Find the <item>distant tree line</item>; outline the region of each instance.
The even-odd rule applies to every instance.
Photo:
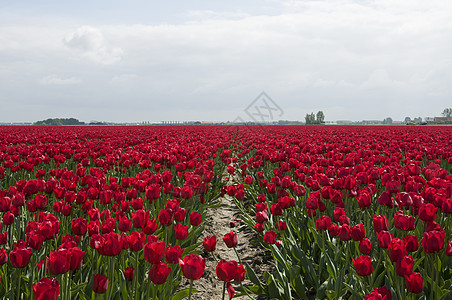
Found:
[[[54,126],[63,125],[85,125],[85,122],[82,122],[74,118],[51,118],[44,120],[35,122],[34,125],[50,125]]]
[[[326,122],[324,121],[325,117],[323,111],[318,111],[317,114],[314,114],[313,112],[309,114],[306,114],[305,119],[307,125],[319,124],[323,124]]]

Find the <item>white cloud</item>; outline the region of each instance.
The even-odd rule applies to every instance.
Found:
[[[439,0],[427,1],[355,1],[351,0],[283,1],[274,0],[271,4],[282,6],[270,15],[259,15],[247,10],[227,12],[209,7],[209,10],[187,10],[185,16],[191,19],[186,23],[168,21],[160,25],[103,23],[101,18],[98,23],[85,26],[75,18],[68,23],[48,19],[45,26],[16,25],[0,27],[0,96],[7,95],[26,105],[33,90],[33,98],[42,97],[41,105],[45,107],[47,99],[59,100],[66,98],[69,106],[76,99],[80,113],[105,114],[100,116],[90,116],[85,119],[128,121],[123,113],[125,100],[129,105],[128,117],[168,119],[184,116],[174,110],[190,111],[190,118],[226,120],[234,118],[228,112],[243,109],[262,91],[266,91],[287,113],[287,118],[303,118],[306,112],[324,110],[328,120],[343,119],[376,119],[391,116],[396,119],[405,117],[407,113],[425,116],[439,114],[450,102],[452,73],[450,55],[452,51],[452,2]],[[41,86],[36,87],[36,78],[42,78],[44,74],[69,74],[74,77],[48,76],[40,80],[41,84],[74,84],[74,90],[70,95],[62,89],[45,89]],[[400,116],[396,115],[394,108],[400,109]],[[83,81],[83,88],[75,85]],[[92,106],[104,108],[92,110]]]
[[[123,55],[123,51],[121,48],[108,46],[106,41],[101,31],[97,28],[92,27],[88,26],[82,26],[72,33],[68,35],[64,38],[64,42],[68,47],[82,51],[84,56],[94,61],[104,64],[112,64],[121,60]]]
[[[81,81],[81,79],[74,77],[67,77],[65,78],[54,75],[50,75],[45,77],[44,77],[40,80],[40,84],[45,85],[70,85],[79,84]]]

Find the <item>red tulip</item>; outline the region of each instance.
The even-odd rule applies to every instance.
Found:
[[[330,217],[326,216],[320,216],[316,221],[316,229],[319,231],[326,230],[330,227],[331,223],[331,221]]]
[[[434,230],[435,231],[424,232],[424,236],[422,242],[423,250],[427,253],[435,253],[443,249],[445,240],[445,232],[442,230],[438,231]]]
[[[216,247],[217,238],[214,234],[213,236],[206,236],[203,241],[203,245],[206,252],[211,252],[215,251]]]
[[[361,253],[365,255],[370,255],[370,254],[372,251],[372,245],[369,239],[367,238],[365,238],[360,241],[359,248],[358,248],[360,252]]]
[[[144,246],[144,250],[143,255],[144,253],[144,258],[150,263],[155,264],[161,261],[165,248],[165,242],[163,241],[157,241],[155,242],[149,242]]]
[[[184,250],[178,245],[174,245],[176,246],[171,246],[166,249],[165,253],[165,257],[167,262],[173,264],[177,264],[181,258]]]
[[[414,261],[413,257],[409,256],[404,256],[404,257],[397,261],[395,270],[396,270],[397,275],[404,277],[405,277],[413,272],[414,262]]]
[[[418,215],[420,219],[426,222],[430,222],[434,221],[436,217],[437,207],[431,203],[423,203],[419,208]]]
[[[117,234],[117,233],[111,232],[110,233],[100,236],[99,245],[96,249],[99,253],[99,254],[107,256],[115,256],[119,255],[123,248],[123,240],[120,235]]]
[[[261,211],[260,211],[256,213],[256,222],[259,223],[263,224],[264,223],[268,221],[267,211],[265,210]]]
[[[245,279],[246,275],[246,271],[245,266],[244,266],[241,264],[239,264],[236,269],[235,275],[234,277],[234,281],[238,282],[242,282]]]
[[[47,259],[47,272],[54,275],[63,274],[67,273],[68,272],[70,268],[69,253],[68,249],[60,249],[56,251],[52,250],[51,249],[49,257]]]
[[[124,276],[127,281],[132,281],[134,276],[134,269],[133,267],[129,267],[124,270]]]
[[[388,221],[385,215],[380,215],[378,216],[374,214],[373,217],[373,223],[375,232],[386,231],[388,230]]]
[[[362,240],[365,236],[365,232],[364,225],[361,223],[354,225],[351,229],[351,236],[354,241],[358,241]]]
[[[145,235],[143,232],[139,233],[135,231],[133,231],[127,238],[128,248],[133,251],[136,252],[137,252],[144,248],[143,247],[145,242]]]
[[[387,231],[380,231],[382,232],[377,232],[378,242],[379,247],[384,248],[388,248],[389,245],[392,239],[392,233],[390,233]]]
[[[221,259],[219,263],[217,264],[216,269],[216,273],[218,278],[222,281],[230,281],[235,278],[234,277],[236,273],[236,270],[238,265],[236,261],[232,260],[233,261],[228,261]]]
[[[120,218],[118,224],[118,229],[122,232],[127,232],[131,229],[132,221],[133,220],[129,219],[125,216],[124,216]]]
[[[403,240],[404,240],[404,244],[405,242],[407,252],[412,252],[417,251],[419,246],[418,237],[415,235],[406,235]]]
[[[86,219],[82,218],[76,218],[78,219],[73,219],[71,224],[72,228],[72,231],[77,235],[82,235],[86,234],[87,230],[87,225],[88,223]]]
[[[189,254],[185,256],[183,260],[179,260],[179,263],[181,267],[183,275],[188,279],[197,280],[203,275],[205,267],[206,260],[199,255],[191,254]]]
[[[142,229],[145,234],[148,235],[152,235],[157,229],[157,223],[155,219],[148,219],[145,227]]]
[[[415,226],[415,218],[411,216],[405,215],[402,211],[398,211],[394,216],[394,226],[399,229],[407,231],[410,230],[414,230]]]
[[[8,260],[8,253],[6,249],[2,248],[0,250],[0,266],[4,265]]]
[[[107,276],[99,274],[97,274],[93,276],[93,290],[95,293],[102,294],[106,292],[108,288],[109,281]]]
[[[146,226],[147,221],[149,217],[149,211],[145,211],[141,209],[135,212],[132,212],[132,221],[134,228],[142,228]]]
[[[159,284],[157,285],[164,284],[166,281],[168,276],[171,271],[171,268],[167,267],[167,264],[163,262],[158,262],[151,267],[149,271],[149,279],[155,284]]]
[[[406,255],[406,251],[405,244],[402,239],[397,238],[393,238],[389,244],[388,249],[388,254],[391,260],[391,261],[396,262]]]
[[[44,277],[37,283],[32,285],[34,298],[36,300],[55,300],[58,298],[59,294],[59,283],[57,279],[55,278],[48,278]]]
[[[277,233],[274,231],[268,231],[264,233],[264,237],[263,238],[265,243],[270,244],[274,244],[276,243],[276,239]]]
[[[190,224],[193,226],[199,226],[201,224],[202,220],[202,215],[199,213],[195,211],[194,211],[189,214],[190,219]]]
[[[446,253],[447,256],[452,256],[452,241],[449,241],[447,246]]]
[[[73,247],[69,249],[68,248],[69,258],[69,262],[70,266],[69,269],[73,271],[81,268],[83,264],[83,258],[85,254],[85,251],[83,251],[78,247]]]
[[[405,277],[405,281],[406,285],[408,291],[412,293],[417,293],[415,294],[422,292],[424,288],[424,283],[423,278],[421,274],[416,272],[413,272]]]
[[[32,253],[31,249],[27,247],[25,247],[25,243],[22,241],[20,241],[15,244],[14,248],[9,254],[9,259],[11,263],[14,268],[21,268],[25,267],[29,263]]]
[[[356,271],[359,276],[366,276],[370,275],[373,271],[373,267],[371,262],[371,258],[368,256],[360,256],[355,259],[352,259],[354,266]]]
[[[188,236],[188,225],[183,225],[179,223],[177,223],[174,227],[175,234],[175,238],[178,240],[185,240]]]
[[[347,241],[351,240],[351,231],[348,225],[346,224],[345,224],[341,226],[338,226],[338,235],[341,241]]]
[[[227,246],[228,248],[232,248],[236,246],[237,246],[238,242],[237,235],[236,233],[231,231],[224,236],[223,240]]]

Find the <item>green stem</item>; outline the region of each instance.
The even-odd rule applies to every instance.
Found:
[[[234,250],[237,256],[239,263],[242,264],[242,262],[238,253],[235,247],[233,247]]]
[[[226,280],[223,285],[222,300],[226,299],[225,298],[226,283]]]
[[[191,300],[192,289],[193,283],[193,279],[191,279],[190,282],[189,292],[189,296],[188,300]]]

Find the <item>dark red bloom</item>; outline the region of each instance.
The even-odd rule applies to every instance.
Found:
[[[199,226],[201,224],[202,220],[202,215],[199,213],[195,211],[192,211],[189,216],[190,220],[190,224],[193,226]]]
[[[276,232],[272,230],[273,231],[268,231],[264,233],[264,237],[263,238],[265,243],[270,244],[275,244],[276,242],[276,238],[277,234]]]
[[[55,300],[58,298],[59,294],[59,283],[57,279],[55,278],[48,278],[44,277],[37,283],[32,285],[34,298],[36,300]]]
[[[360,241],[359,248],[358,248],[360,252],[361,253],[365,255],[370,255],[370,254],[372,251],[372,246],[371,241],[367,238],[365,238]]]
[[[403,240],[404,240],[404,244],[405,242],[407,252],[412,252],[417,251],[419,246],[418,237],[415,235],[406,235]]]
[[[73,247],[69,249],[68,248],[69,258],[69,265],[70,265],[69,269],[73,271],[81,268],[83,264],[83,258],[85,254],[85,251],[83,251],[78,247]]]
[[[359,276],[367,276],[373,273],[373,267],[371,261],[371,257],[367,256],[360,256],[355,259],[352,259],[354,266],[356,271]]]
[[[177,264],[181,258],[184,250],[178,245],[174,245],[176,246],[171,246],[166,249],[165,253],[165,257],[167,262],[173,264]]]
[[[232,248],[236,246],[238,244],[238,240],[237,235],[236,233],[231,231],[224,236],[223,240],[227,246],[228,248]]]
[[[50,251],[50,255],[47,259],[47,272],[54,275],[63,274],[64,274],[68,272],[70,268],[69,253],[68,249],[60,249],[56,251],[53,251],[55,250]]]
[[[283,220],[281,220],[277,222],[276,225],[277,229],[281,231],[283,231],[287,229],[287,223]]]
[[[93,290],[95,293],[102,294],[106,292],[108,288],[109,281],[107,276],[99,274],[95,274],[93,277]]]
[[[146,226],[147,221],[149,217],[149,211],[145,211],[142,209],[135,212],[132,212],[132,219],[133,227],[139,229],[137,228],[142,228]]]
[[[347,241],[351,240],[351,231],[348,225],[346,224],[345,224],[341,226],[338,226],[338,235],[341,241]]]
[[[119,255],[123,248],[123,241],[121,237],[121,236],[116,233],[112,232],[109,233],[101,236],[100,237],[98,246],[96,249],[98,250],[99,254],[107,256],[114,256]]]
[[[358,241],[362,240],[365,236],[365,229],[363,224],[361,223],[354,225],[351,229],[351,236],[354,241]]]
[[[413,272],[405,277],[405,281],[407,290],[412,293],[417,293],[415,294],[422,292],[424,288],[424,282],[423,278],[421,274],[416,272]]]
[[[183,260],[179,260],[179,263],[181,267],[183,275],[188,279],[196,280],[198,279],[203,275],[205,267],[206,260],[199,255],[191,254],[189,254],[185,256]]]
[[[236,269],[235,275],[234,277],[234,281],[238,282],[242,282],[245,279],[246,275],[246,267],[241,264],[239,264]]]
[[[20,241],[15,244],[14,248],[9,254],[9,259],[11,263],[14,268],[21,268],[25,267],[29,263],[32,253],[31,249],[27,247],[25,247],[25,243]]]
[[[320,216],[316,221],[316,229],[319,231],[326,230],[330,227],[331,223],[331,221],[330,217],[326,216]]]
[[[420,219],[426,222],[430,222],[434,221],[436,217],[437,207],[431,203],[423,203],[419,208],[418,215]]]
[[[395,271],[396,269],[396,274],[400,276],[405,277],[413,272],[414,262],[414,261],[413,257],[409,256],[404,256],[404,257],[397,261]]]
[[[216,247],[217,238],[214,234],[213,236],[206,236],[203,241],[203,244],[205,251],[210,252],[211,252],[215,251]]]
[[[447,246],[446,253],[447,256],[452,256],[452,241],[449,241]]]
[[[260,211],[256,213],[256,222],[259,223],[263,224],[264,223],[268,221],[267,211],[265,210],[261,211]]]
[[[72,230],[76,235],[82,235],[86,234],[87,230],[87,225],[88,223],[86,219],[82,218],[76,218],[78,219],[73,219],[71,224]]]
[[[143,232],[139,233],[135,231],[133,231],[127,238],[128,248],[132,251],[137,252],[144,248],[143,247],[145,242],[145,235]]]
[[[157,223],[155,219],[148,219],[145,227],[142,229],[145,234],[148,235],[153,234],[157,229]]]
[[[163,225],[170,225],[173,221],[173,216],[174,218],[172,211],[169,209],[168,209],[165,208],[160,210],[158,217],[159,222]]]
[[[1,248],[0,251],[0,266],[4,265],[8,260],[8,253],[6,249],[5,248]]]
[[[443,250],[445,239],[445,232],[442,230],[437,230],[439,231],[433,230],[435,231],[424,232],[424,236],[422,242],[423,250],[427,253],[434,253],[439,252],[442,248]]]
[[[154,284],[158,284],[159,285],[165,283],[170,272],[171,272],[171,268],[167,267],[167,264],[163,262],[158,262],[151,267],[149,271],[149,278]]]
[[[222,281],[230,281],[235,278],[234,277],[236,273],[237,266],[238,266],[237,262],[233,260],[231,261],[227,261],[223,259],[222,258],[218,264],[217,263],[216,269],[216,273],[218,278]]]
[[[133,267],[129,267],[124,270],[124,276],[127,281],[132,281],[134,276],[134,269]]]
[[[118,229],[122,232],[127,232],[131,229],[132,221],[133,220],[129,219],[125,216],[124,216],[120,218],[118,224]]]
[[[403,214],[403,212],[398,210],[394,216],[394,226],[399,229],[407,231],[410,230],[414,230],[415,226],[415,218],[411,216]]]
[[[143,252],[145,260],[153,264],[160,262],[162,258],[165,248],[165,242],[163,241],[157,241],[155,242],[148,242],[144,247],[144,252]]]
[[[179,223],[177,223],[174,227],[175,234],[175,238],[178,240],[185,240],[188,236],[188,225],[183,225]]]
[[[392,239],[392,233],[390,233],[387,231],[379,231],[381,232],[377,232],[378,242],[379,247],[384,248],[388,248],[389,245]]]
[[[385,215],[380,215],[378,216],[374,214],[373,217],[373,223],[375,232],[386,231],[388,230],[388,221]]]
[[[388,249],[388,254],[391,260],[391,261],[396,262],[406,255],[407,253],[406,249],[405,244],[402,239],[397,238],[393,238],[389,244]]]

